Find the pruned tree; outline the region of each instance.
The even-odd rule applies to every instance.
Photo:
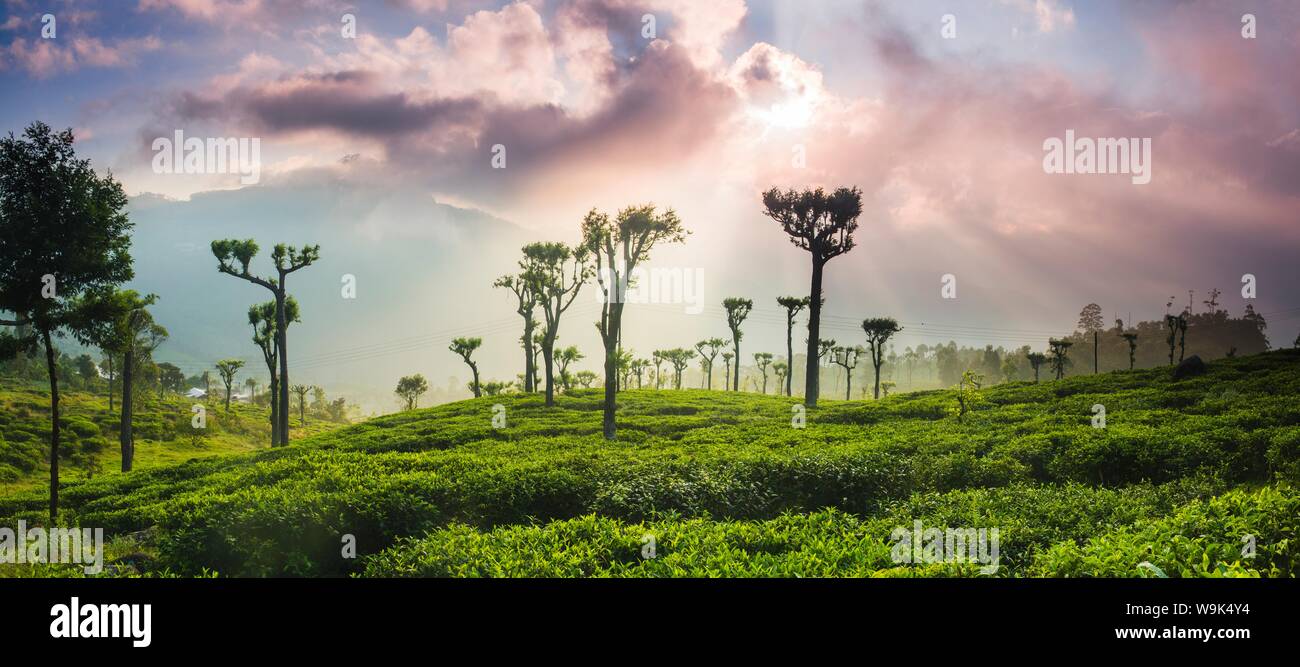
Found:
[[[711,390],[712,369],[716,358],[726,343],[722,338],[711,338],[696,343],[695,348],[700,357],[702,370],[705,377],[704,388]]]
[[[599,377],[592,371],[584,370],[578,372],[575,377],[580,386],[585,389],[591,387]]]
[[[667,351],[667,359],[674,369],[674,389],[681,389],[682,381],[682,373],[689,363],[696,355],[694,351],[678,348]]]
[[[643,386],[643,379],[645,372],[650,367],[650,362],[645,359],[634,359],[632,363],[632,371],[635,375],[637,379],[637,389],[641,389]]]
[[[655,389],[661,389],[662,385],[662,374],[661,370],[663,364],[667,359],[665,351],[661,350],[656,350],[652,352],[652,360],[654,368],[655,380]]]
[[[1167,333],[1166,341],[1169,348],[1169,365],[1174,365],[1174,355],[1178,342],[1178,336],[1180,331],[1185,332],[1187,320],[1185,314],[1180,314],[1176,316],[1166,314],[1164,322]]]
[[[472,354],[482,345],[482,339],[477,337],[467,338],[454,338],[449,347],[450,351],[460,356],[471,369],[473,378],[470,387],[475,399],[482,396],[478,366],[472,359]],[[550,382],[549,363],[548,359],[548,383]]]
[[[1050,357],[1052,367],[1058,380],[1062,379],[1066,368],[1070,365],[1071,361],[1068,357],[1068,350],[1074,344],[1070,341],[1066,340],[1049,339]]]
[[[973,370],[965,370],[962,375],[956,390],[956,396],[958,403],[957,418],[959,423],[963,421],[964,416],[980,402],[982,397],[978,394],[983,378]]]
[[[134,448],[134,420],[136,376],[141,368],[151,362],[151,354],[168,336],[167,330],[155,323],[147,308],[158,299],[153,294],[142,296],[133,290],[114,290],[100,293],[86,301],[84,307],[94,312],[86,326],[93,332],[87,335],[92,344],[122,359],[121,370],[122,404],[119,419],[119,441],[121,452],[121,471],[126,472],[132,471]]]
[[[736,364],[734,375],[733,390],[739,391],[740,377],[740,342],[743,336],[740,327],[751,311],[753,306],[752,300],[738,297],[731,297],[723,299],[723,305],[726,310],[728,326],[732,334],[733,351]]]
[[[862,323],[862,327],[866,336],[875,378],[873,393],[873,398],[879,400],[880,370],[884,360],[884,351],[886,343],[896,334],[903,329],[895,319],[887,317],[882,318],[867,318]]]
[[[250,273],[249,265],[259,252],[259,245],[252,239],[241,240],[227,239],[212,241],[211,250],[219,262],[218,271],[239,278],[269,290],[274,295],[276,327],[274,331],[276,355],[279,366],[277,380],[279,408],[277,414],[280,422],[277,434],[282,445],[289,444],[289,383],[287,349],[288,307],[287,279],[289,275],[309,266],[319,260],[319,245],[309,245],[301,248],[278,243],[270,254],[277,277],[265,278]]]
[[[794,321],[798,313],[808,306],[810,301],[808,297],[783,296],[777,298],[778,304],[787,310],[787,356],[788,364],[793,364],[793,346],[792,341]],[[787,371],[784,388],[787,396],[792,396],[792,375]],[[792,370],[792,366],[786,370]]]
[[[1126,333],[1120,333],[1121,337],[1127,342],[1129,350],[1129,357],[1130,365],[1129,369],[1132,371],[1135,365],[1137,344],[1139,334],[1135,332],[1128,332]]]
[[[305,417],[306,395],[312,391],[315,387],[308,385],[300,385],[295,385],[291,388],[292,392],[297,396],[300,416],[300,425],[306,426]]]
[[[111,174],[100,177],[87,160],[76,157],[72,130],[56,132],[42,122],[30,124],[19,138],[12,133],[0,140],[0,311],[14,315],[0,324],[16,329],[0,336],[0,356],[7,358],[31,354],[44,347],[50,392],[50,484],[49,511],[51,526],[57,521],[58,508],[61,419],[57,356],[53,338],[68,335],[89,346],[96,325],[104,321],[83,309],[86,302],[102,302],[96,297],[133,278],[126,194]]]
[[[820,312],[823,305],[822,288],[824,267],[831,259],[848,252],[854,247],[853,234],[858,225],[857,220],[862,211],[861,190],[855,188],[840,188],[828,195],[820,188],[798,192],[792,189],[785,192],[772,188],[763,194],[764,215],[779,223],[794,245],[810,253],[812,265],[810,294],[807,355],[808,359],[805,387],[805,406],[814,407],[818,399],[819,367],[810,361],[816,358],[820,331]]]
[[[683,243],[688,233],[672,208],[659,212],[653,203],[621,209],[613,220],[594,209],[587,214],[582,224],[583,246],[594,260],[594,272],[603,297],[601,316],[598,326],[605,352],[605,392],[603,410],[603,434],[608,441],[616,437],[615,415],[617,387],[616,367],[625,297],[631,275],[639,264],[647,260],[652,249],[659,244]]]
[[[522,273],[517,275],[505,275],[494,281],[493,286],[510,290],[516,297],[516,312],[523,318],[524,324],[523,334],[520,339],[525,354],[524,391],[530,393],[536,390],[534,383],[537,372],[534,366],[535,361],[534,344],[534,332],[537,322],[534,316],[539,297],[534,289],[535,281],[530,280],[526,274]],[[521,267],[526,271],[525,262],[520,262]]]
[[[788,376],[789,370],[789,366],[787,362],[783,361],[775,361],[772,365],[773,370],[777,380],[778,394],[785,385],[783,383]]]
[[[556,359],[558,367],[558,371],[559,381],[563,390],[567,392],[571,390],[572,377],[568,374],[568,369],[571,364],[581,360],[585,357],[576,346],[569,346],[556,352]]]
[[[756,367],[759,369],[762,376],[762,386],[761,393],[766,395],[767,377],[767,370],[773,359],[772,353],[755,353],[753,355]]]
[[[554,405],[555,370],[554,349],[562,315],[572,304],[591,272],[587,262],[587,249],[583,246],[572,248],[562,242],[538,242],[523,246],[522,276],[535,294],[544,316],[541,351],[545,369],[546,395],[545,404],[549,407]]]
[[[279,418],[281,414],[278,369],[277,365],[278,351],[276,346],[278,321],[276,301],[268,301],[248,307],[248,322],[253,330],[253,342],[258,346],[268,370],[269,380],[269,417],[271,425],[271,446],[274,447],[284,441],[279,435],[283,426]],[[286,326],[300,321],[299,307],[295,298],[290,295],[285,299],[285,320]]]
[[[395,393],[404,403],[404,409],[409,411],[417,407],[419,398],[428,391],[429,385],[425,378],[420,374],[416,374],[409,376],[404,376],[398,380]]]
[[[217,362],[215,367],[219,374],[225,388],[225,409],[229,413],[232,389],[236,375],[245,363],[243,360],[235,359],[225,359]]]
[[[1045,354],[1038,352],[1031,352],[1026,355],[1027,359],[1031,366],[1034,372],[1034,378],[1035,384],[1039,382],[1040,367],[1047,361],[1047,357]]]
[[[856,368],[858,357],[863,350],[860,346],[849,347],[845,346],[835,347],[832,353],[832,361],[843,368],[844,368],[847,379],[846,386],[846,400],[851,400],[851,382],[853,369]],[[879,375],[877,371],[877,390],[878,392],[879,383],[878,379]],[[875,398],[880,398],[877,394]]]

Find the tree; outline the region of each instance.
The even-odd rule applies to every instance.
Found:
[[[585,389],[591,387],[598,378],[594,372],[588,370],[578,371],[575,377],[580,386]]]
[[[106,377],[108,404],[108,410],[111,415],[114,409],[114,395],[113,391],[114,383],[117,378],[116,365],[114,354],[107,350],[103,350],[103,357],[100,364]]]
[[[508,275],[500,277],[493,283],[494,287],[506,288],[516,295],[517,313],[524,319],[524,331],[521,340],[525,355],[524,391],[530,393],[535,391],[534,380],[536,376],[534,345],[534,330],[537,323],[534,314],[539,299],[533,288],[534,282],[522,273],[518,275]],[[525,265],[521,262],[521,268]]]
[[[297,396],[300,416],[300,424],[306,426],[305,417],[306,395],[316,387],[309,385],[298,384],[291,387],[291,391]]]
[[[754,353],[753,357],[756,365],[760,371],[762,378],[762,384],[761,393],[766,395],[767,375],[767,370],[773,361],[773,355],[770,353]]]
[[[683,371],[692,359],[696,356],[695,352],[680,348],[676,348],[671,350],[667,351],[667,359],[674,369],[674,389],[681,389]]]
[[[319,245],[306,245],[300,250],[296,247],[277,243],[272,252],[271,257],[277,274],[277,278],[263,278],[249,273],[249,264],[259,251],[257,243],[251,239],[242,240],[226,239],[212,241],[211,250],[219,262],[218,271],[263,287],[274,294],[276,327],[274,331],[276,355],[279,366],[277,382],[279,392],[277,416],[280,420],[278,432],[280,444],[287,445],[289,441],[289,383],[287,349],[288,308],[287,277],[319,260]]]
[[[1065,370],[1071,363],[1067,355],[1069,348],[1074,344],[1070,341],[1053,339],[1049,339],[1050,357],[1052,367],[1056,375],[1056,379],[1059,380],[1063,378]]]
[[[449,350],[460,356],[471,369],[473,377],[470,387],[475,398],[481,397],[481,389],[477,364],[471,358],[473,354],[482,344],[482,338],[455,338],[449,346]],[[551,381],[550,370],[550,361],[548,358],[547,363],[548,369],[548,386]]]
[[[405,404],[404,410],[412,410],[416,408],[420,397],[428,391],[429,386],[425,378],[420,374],[417,374],[409,376],[405,376],[399,379],[396,388],[395,393]]]
[[[983,377],[971,370],[965,370],[962,375],[959,385],[955,387],[958,404],[957,418],[959,423],[963,420],[964,415],[971,410],[982,400],[978,392],[981,387]]]
[[[717,338],[712,338],[698,342],[695,346],[696,351],[699,353],[702,367],[706,380],[704,388],[711,390],[712,369],[717,356],[726,343],[723,339]]]
[[[725,375],[728,384],[730,383],[731,371],[731,362],[735,357],[735,353],[731,352],[723,352],[721,355],[724,360],[724,367]]]
[[[269,397],[271,432],[271,446],[274,447],[283,441],[279,436],[282,426],[279,417],[281,413],[279,397],[279,378],[277,364],[278,357],[276,345],[278,324],[276,302],[270,301],[248,307],[248,321],[253,329],[253,341],[261,352],[269,374]],[[298,302],[293,296],[288,296],[285,301],[285,321],[286,325],[300,321]]]
[[[884,359],[884,347],[891,337],[903,329],[893,318],[883,317],[885,318],[867,318],[862,323],[862,327],[866,336],[875,376],[875,383],[873,391],[873,398],[879,399],[880,370]]]
[[[890,392],[896,385],[896,383],[892,381],[886,381],[881,383],[881,390],[883,398],[887,398]]]
[[[554,344],[557,337],[561,316],[573,303],[582,285],[591,274],[586,262],[587,249],[583,246],[572,248],[559,242],[540,242],[529,244],[523,247],[524,260],[520,264],[524,269],[523,276],[542,309],[544,318],[542,345],[541,350],[545,367],[546,395],[545,403],[547,407],[554,406]]]
[[[76,158],[72,130],[57,132],[39,121],[26,128],[21,138],[11,133],[0,141],[0,311],[13,314],[13,319],[0,319],[0,323],[17,329],[0,337],[0,355],[6,358],[34,353],[43,345],[50,391],[50,522],[57,521],[61,425],[57,362],[53,338],[69,335],[88,345],[97,314],[82,310],[88,297],[107,292],[134,277],[129,249],[131,224],[126,213],[127,198],[120,184],[110,174],[100,177],[87,160]]]
[[[734,377],[733,390],[739,391],[740,363],[740,342],[743,336],[740,327],[754,306],[752,300],[735,297],[724,298],[723,304],[727,314],[727,323],[732,335],[733,350],[736,361],[736,366],[734,370]]]
[[[632,370],[637,379],[637,389],[641,389],[644,374],[651,363],[645,359],[634,359],[632,363]]]
[[[229,413],[232,390],[236,374],[241,370],[245,363],[243,360],[235,359],[225,359],[217,362],[215,366],[221,377],[225,390],[225,410]],[[303,386],[299,385],[293,389],[296,391]]]
[[[1164,320],[1167,333],[1166,341],[1169,348],[1169,365],[1174,365],[1174,353],[1177,345],[1179,331],[1185,332],[1187,323],[1187,319],[1185,314],[1174,316],[1166,314]],[[1183,337],[1185,342],[1185,333]]]
[[[1127,333],[1120,333],[1121,337],[1126,340],[1129,350],[1130,371],[1134,368],[1135,362],[1135,354],[1137,346],[1137,342],[1139,335],[1135,332],[1131,332]]]
[[[491,381],[483,383],[482,389],[485,396],[493,397],[508,393],[514,386],[514,382]]]
[[[255,397],[258,384],[256,378],[252,377],[248,377],[245,381],[244,386],[249,390],[249,402],[252,403]]]
[[[585,357],[576,346],[571,346],[562,349],[556,353],[556,359],[558,363],[559,379],[562,388],[567,392],[571,390],[571,377],[568,372],[569,365],[581,360]]]
[[[180,368],[171,363],[163,362],[158,365],[160,373],[160,384],[163,390],[179,394],[184,390],[185,382],[185,376]]]
[[[1034,381],[1036,385],[1039,380],[1039,370],[1048,359],[1048,355],[1043,354],[1043,352],[1031,352],[1023,357],[1031,361],[1030,362],[1031,367],[1034,367]]]
[[[128,473],[132,468],[134,448],[133,425],[135,403],[134,396],[135,377],[141,367],[151,363],[151,354],[168,336],[166,329],[155,323],[147,308],[155,302],[157,297],[151,294],[141,297],[135,290],[114,290],[100,293],[87,302],[87,307],[98,313],[90,327],[93,331],[88,336],[89,340],[112,355],[121,355],[122,405],[120,415],[119,440],[121,451],[121,470]]]
[[[772,365],[774,373],[777,379],[778,396],[783,385],[783,381],[788,377],[789,369],[788,363],[784,361],[775,361]]]
[[[832,361],[844,369],[847,377],[846,388],[846,400],[851,400],[851,387],[852,371],[856,366],[858,357],[863,350],[860,346],[851,347],[843,346],[834,348],[832,355]],[[877,393],[879,390],[879,372],[877,369]],[[878,392],[875,398],[879,398]]]
[[[862,209],[860,189],[855,188],[840,188],[828,195],[820,188],[798,192],[791,189],[783,193],[774,187],[763,194],[764,215],[779,223],[794,245],[810,253],[812,265],[809,313],[807,357],[810,361],[807,365],[805,391],[805,406],[814,407],[818,397],[819,367],[811,362],[816,356],[820,330],[820,314],[823,303],[822,286],[824,266],[832,259],[848,252],[855,246],[853,236]]]
[[[94,379],[98,377],[98,369],[93,360],[89,354],[81,354],[75,360],[77,375],[81,380],[84,386],[89,389]]]
[[[662,374],[661,369],[662,365],[667,359],[665,351],[660,350],[652,351],[652,360],[655,372],[655,388],[660,389],[662,385]]]
[[[1104,325],[1103,313],[1101,307],[1095,303],[1090,303],[1082,309],[1078,324],[1079,329],[1086,334],[1091,334],[1094,345],[1094,374],[1099,373],[1099,337]]]
[[[809,305],[809,297],[782,296],[777,298],[777,303],[787,310],[787,359],[789,364],[793,364],[793,354],[792,337],[795,318],[800,311]],[[792,396],[792,380],[791,373],[787,372],[785,382],[785,391],[787,396]],[[793,371],[789,367],[787,371]]]
[[[603,411],[603,434],[608,441],[616,437],[615,415],[617,387],[616,369],[617,351],[620,342],[623,308],[630,277],[640,263],[647,260],[652,249],[659,244],[683,243],[688,233],[672,208],[659,212],[654,204],[626,207],[611,221],[608,216],[593,209],[586,216],[582,224],[583,247],[594,259],[594,272],[603,295],[601,317],[598,325],[605,351],[605,391]]]

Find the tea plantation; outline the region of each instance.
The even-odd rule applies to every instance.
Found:
[[[143,551],[146,563],[116,573],[240,576],[1170,576],[1296,576],[1300,545],[1300,351],[1283,351],[1213,362],[1204,375],[1175,382],[1166,367],[981,389],[975,410],[959,421],[952,390],[904,394],[877,401],[830,401],[807,411],[805,428],[792,425],[794,398],[716,391],[636,390],[620,394],[619,441],[602,440],[599,390],[578,391],[547,410],[538,394],[484,398],[391,415],[301,440],[288,448],[212,457],[67,484],[62,492],[68,521],[119,536],[113,551]],[[901,564],[891,557],[891,531],[920,521],[927,526],[999,529],[1000,569],[981,575],[976,563]],[[41,489],[0,496],[0,523],[42,521],[46,500]],[[505,406],[506,427],[493,428],[493,404]],[[1105,406],[1105,428],[1094,427],[1094,404]],[[348,535],[355,539],[358,558],[343,557]],[[77,570],[52,568],[42,574],[75,576]]]

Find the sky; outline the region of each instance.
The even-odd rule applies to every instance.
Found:
[[[741,353],[784,349],[783,316],[774,298],[808,293],[809,260],[763,212],[759,194],[768,188],[859,187],[864,200],[855,249],[827,266],[825,311],[840,342],[863,343],[854,323],[868,316],[893,315],[905,325],[897,346],[945,342],[1044,347],[1048,336],[1073,331],[1081,306],[1096,301],[1109,319],[1158,319],[1171,298],[1200,305],[1211,287],[1234,316],[1250,303],[1267,316],[1273,346],[1290,345],[1300,325],[1300,76],[1300,4],[1292,2],[998,0],[884,2],[695,0],[399,0],[359,3],[311,0],[137,0],[72,2],[9,0],[0,12],[0,131],[19,131],[33,120],[74,129],[79,153],[118,178],[132,198],[138,286],[160,295],[158,316],[173,337],[157,354],[196,370],[228,356],[259,364],[242,310],[267,296],[216,271],[204,248],[213,237],[252,236],[264,245],[322,243],[322,263],[292,278],[305,307],[290,356],[299,378],[362,397],[372,410],[392,410],[391,388],[402,373],[422,372],[440,386],[469,373],[445,348],[449,331],[482,336],[485,376],[512,380],[520,368],[512,297],[490,283],[513,268],[519,244],[536,240],[576,241],[583,214],[649,202],[674,209],[692,233],[685,245],[655,249],[650,265],[694,275],[704,308],[674,302],[631,306],[625,344],[641,354],[726,334],[720,300],[741,295],[757,302]],[[1149,183],[1122,173],[1047,173],[1044,142],[1073,137],[1149,139]],[[194,174],[157,169],[155,139],[185,137],[258,139],[260,150],[256,183],[238,173]],[[561,325],[561,344],[578,344],[590,357],[576,367],[598,369],[593,288]],[[356,299],[343,299],[339,283],[346,274],[356,279]],[[942,298],[943,276],[955,277],[956,298]],[[1240,294],[1246,273],[1255,278],[1255,299]]]

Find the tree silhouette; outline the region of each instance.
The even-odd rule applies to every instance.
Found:
[[[250,404],[253,402],[256,396],[256,389],[258,385],[257,381],[254,377],[250,377],[245,380],[244,386],[249,390],[249,400]]]
[[[99,296],[134,277],[129,253],[131,224],[125,211],[128,200],[120,184],[109,175],[99,177],[86,160],[75,157],[73,131],[53,132],[50,127],[37,121],[26,128],[21,138],[11,133],[0,141],[0,311],[14,314],[13,319],[0,319],[0,324],[17,329],[0,337],[0,357],[33,354],[43,345],[50,391],[50,523],[57,521],[61,425],[57,359],[53,338],[67,334],[88,345],[99,315],[85,310],[86,302],[103,303]]]
[[[637,379],[637,389],[641,389],[643,385],[642,382],[644,374],[651,363],[645,359],[634,359],[632,363],[632,371],[635,375]]]
[[[603,434],[608,441],[616,437],[615,415],[617,387],[616,367],[624,304],[629,278],[641,262],[647,260],[652,249],[660,243],[683,243],[688,234],[674,210],[670,208],[660,213],[653,203],[621,209],[613,220],[593,208],[585,217],[582,224],[583,247],[593,256],[595,276],[604,297],[598,326],[605,352],[605,392],[603,410]]]
[[[240,278],[271,291],[274,296],[276,325],[274,333],[279,368],[277,385],[279,390],[279,408],[277,415],[280,420],[278,432],[281,444],[287,445],[289,441],[289,382],[287,352],[287,337],[288,319],[286,303],[288,299],[286,283],[289,275],[314,263],[319,259],[319,245],[304,246],[300,251],[297,247],[277,244],[270,255],[278,277],[264,278],[249,273],[249,264],[260,250],[258,244],[252,239],[241,240],[226,239],[212,241],[211,249],[219,263],[218,268],[219,272]]]
[[[809,305],[809,297],[782,296],[777,298],[777,303],[787,310],[787,359],[789,364],[793,364],[793,354],[792,337],[795,318],[800,311]],[[785,382],[785,391],[787,396],[792,396],[792,380],[791,373],[787,372]],[[786,370],[791,371],[792,367]]]
[[[269,399],[271,430],[271,446],[274,447],[283,441],[279,436],[282,426],[279,417],[281,413],[279,397],[279,377],[277,365],[277,310],[275,301],[270,301],[250,306],[248,310],[248,322],[253,329],[253,341],[261,352],[269,373]],[[300,321],[299,307],[295,298],[290,295],[285,299],[285,319],[286,325]]]
[[[767,369],[774,359],[772,353],[754,353],[755,364],[759,369],[762,375],[763,380],[761,393],[766,395],[767,375]]]
[[[534,314],[538,301],[538,296],[533,288],[535,281],[531,280],[523,273],[516,275],[508,275],[499,277],[492,286],[509,289],[517,298],[517,313],[524,319],[524,331],[520,340],[525,353],[524,392],[535,392],[534,380],[537,374],[535,367],[534,338],[534,330],[537,323]],[[521,267],[525,264],[521,261]]]
[[[858,357],[863,350],[860,346],[851,347],[841,346],[834,348],[832,355],[832,361],[845,369],[847,379],[846,384],[846,400],[851,400],[851,379],[852,371],[856,366]],[[878,379],[879,375],[877,371],[877,392],[879,385]],[[876,399],[880,398],[877,394]]]
[[[238,372],[244,365],[244,361],[237,359],[225,359],[217,362],[215,366],[220,375],[225,388],[225,409],[229,413],[232,389],[235,377]]]
[[[473,354],[482,344],[482,338],[455,338],[449,346],[450,351],[460,356],[471,369],[473,378],[470,387],[475,398],[481,397],[481,389],[477,364],[471,358]],[[548,359],[548,383],[550,382],[549,363]]]
[[[721,355],[724,360],[725,369],[726,384],[730,384],[731,372],[731,363],[735,356],[735,352],[723,352]]]
[[[559,380],[563,390],[567,392],[571,390],[571,383],[572,379],[567,370],[570,364],[577,362],[585,357],[576,346],[570,346],[559,350],[556,354],[556,359],[558,366],[558,370]]]
[[[409,376],[405,376],[399,379],[395,392],[398,397],[405,402],[405,410],[412,410],[417,407],[419,398],[427,391],[429,387],[425,378],[420,374],[417,374]]]
[[[862,327],[866,336],[875,376],[875,382],[873,390],[873,398],[879,400],[880,369],[884,359],[884,347],[891,337],[903,329],[893,318],[883,317],[885,318],[867,318],[862,323]]]
[[[1069,348],[1074,344],[1070,341],[1053,339],[1049,339],[1050,355],[1051,364],[1058,380],[1062,379],[1066,368],[1071,363],[1067,355]]]
[[[1034,377],[1035,383],[1039,383],[1039,377],[1040,367],[1048,360],[1045,354],[1037,352],[1030,352],[1026,356],[1034,372]]]
[[[772,365],[774,373],[777,379],[778,393],[779,394],[783,386],[783,381],[788,377],[789,369],[788,363],[784,361],[775,361]]]
[[[1137,342],[1139,335],[1135,332],[1131,332],[1129,333],[1120,333],[1121,337],[1126,340],[1129,350],[1129,360],[1130,364],[1129,369],[1132,370],[1135,364],[1135,354],[1137,346]]]
[[[848,252],[854,247],[853,233],[858,225],[857,221],[862,209],[860,189],[855,188],[840,188],[828,195],[820,188],[798,192],[792,189],[783,193],[776,188],[769,189],[762,197],[765,215],[779,223],[794,245],[810,253],[812,263],[807,354],[809,360],[816,357],[820,328],[820,314],[823,303],[822,286],[824,266],[833,258]],[[806,374],[805,405],[814,408],[818,397],[819,367],[809,362]]]
[[[1165,314],[1165,326],[1167,333],[1166,341],[1169,348],[1169,365],[1174,365],[1174,355],[1178,342],[1179,331],[1184,332],[1183,338],[1185,343],[1185,333],[1187,322],[1186,313],[1175,316]]]
[[[733,350],[736,361],[736,366],[734,370],[734,377],[733,390],[739,391],[740,363],[740,342],[743,336],[740,327],[754,306],[752,300],[735,297],[724,298],[723,304],[727,314],[727,323],[732,335]]]
[[[711,390],[712,369],[715,359],[726,343],[722,338],[712,338],[698,342],[695,346],[696,351],[700,354],[702,369],[705,375],[706,381],[704,388]]]

